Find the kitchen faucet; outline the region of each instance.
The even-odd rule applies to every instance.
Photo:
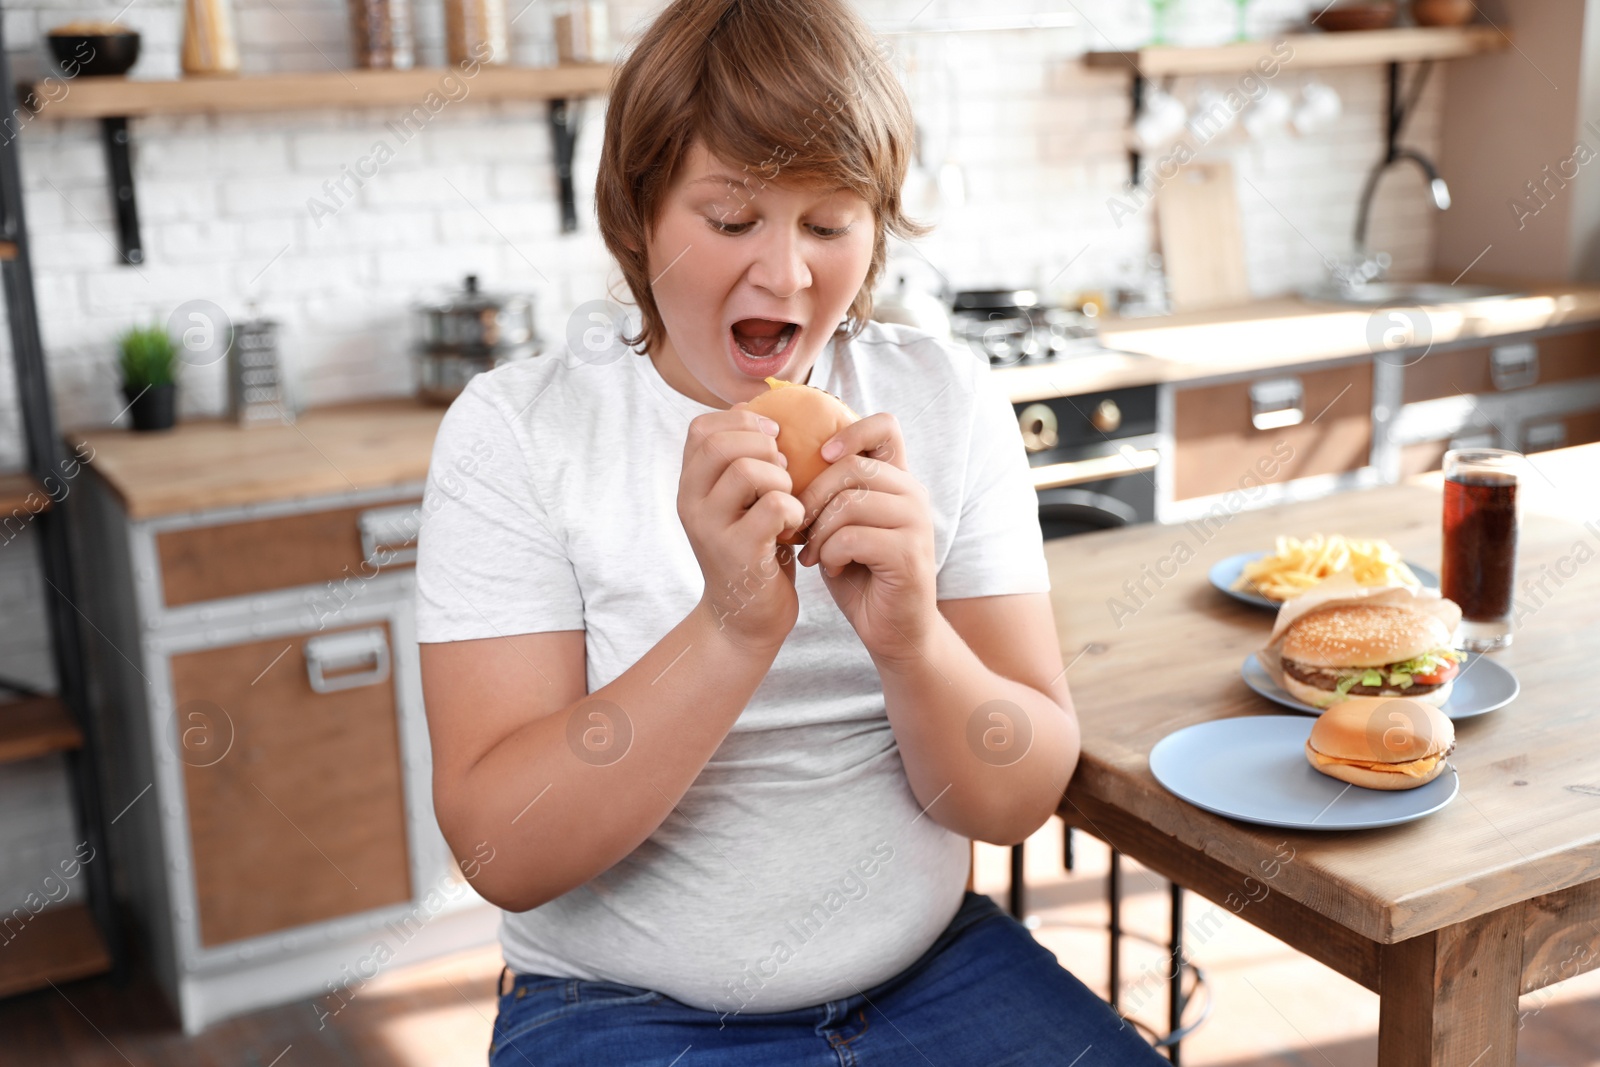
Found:
[[[1412,161],[1422,170],[1429,181],[1430,192],[1436,208],[1441,211],[1448,210],[1451,205],[1451,195],[1447,184],[1440,175],[1434,163],[1418,151],[1408,148],[1392,148],[1387,157],[1374,167],[1367,180],[1361,197],[1354,234],[1355,248],[1358,253],[1365,254],[1370,210],[1378,182],[1383,172],[1393,165],[1404,160]]]
[[[1387,254],[1369,255],[1366,244],[1372,203],[1379,180],[1388,168],[1403,161],[1410,161],[1422,170],[1429,183],[1431,197],[1437,210],[1444,211],[1451,207],[1451,195],[1447,184],[1432,161],[1415,149],[1402,147],[1399,142],[1403,125],[1417,104],[1432,68],[1432,61],[1426,61],[1413,79],[1407,98],[1402,103],[1399,64],[1391,61],[1388,71],[1388,117],[1385,155],[1370,172],[1361,195],[1354,232],[1354,248],[1357,264],[1352,270],[1341,266],[1334,268],[1338,283],[1347,288],[1358,287],[1377,277],[1389,266],[1390,258]]]

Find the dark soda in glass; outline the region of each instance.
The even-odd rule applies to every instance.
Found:
[[[1462,609],[1464,647],[1480,652],[1509,644],[1518,532],[1517,490],[1519,477],[1513,463],[1521,458],[1517,453],[1488,449],[1447,453],[1445,461],[1441,593]]]

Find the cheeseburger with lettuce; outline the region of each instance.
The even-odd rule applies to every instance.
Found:
[[[1406,697],[1437,707],[1447,700],[1464,654],[1450,647],[1452,631],[1438,616],[1397,604],[1346,603],[1317,608],[1294,620],[1283,633],[1280,650],[1283,687],[1296,698],[1321,709],[1353,697]]]

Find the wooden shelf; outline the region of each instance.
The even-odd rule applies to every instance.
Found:
[[[87,907],[82,904],[49,908],[33,916],[19,930],[8,930],[14,936],[0,952],[0,998],[41,988],[52,982],[70,981],[103,973],[110,969],[111,961],[99,931]]]
[[[17,510],[29,511],[28,501],[31,495],[37,494],[45,498],[46,504],[41,510],[47,510],[49,506],[49,498],[40,485],[30,475],[23,473],[0,474],[0,518],[8,517]]]
[[[10,763],[33,758],[54,752],[77,749],[84,743],[82,733],[61,701],[53,696],[42,696],[0,703],[0,763]]]
[[[483,67],[471,79],[449,68],[428,68],[405,71],[361,70],[144,81],[118,77],[80,77],[73,80],[70,94],[39,109],[41,118],[97,118],[171,114],[226,113],[422,104],[431,91],[446,99],[466,89],[464,100],[543,100],[597,94],[608,91],[613,70],[611,64],[568,64],[546,68]],[[443,80],[452,75],[460,86],[447,93]]]
[[[1473,25],[1453,28],[1413,28],[1333,33],[1321,32],[1294,34],[1272,40],[1251,41],[1203,47],[1151,46],[1133,51],[1101,51],[1084,53],[1084,63],[1091,68],[1111,70],[1133,70],[1147,77],[1174,75],[1220,74],[1248,71],[1263,57],[1293,68],[1348,66],[1419,60],[1459,58],[1509,48],[1511,39],[1496,27]],[[1275,51],[1285,41],[1292,50],[1292,60]]]

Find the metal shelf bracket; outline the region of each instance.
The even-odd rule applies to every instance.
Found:
[[[131,137],[126,116],[108,116],[101,119],[102,138],[105,146],[112,204],[117,220],[118,248],[123,264],[136,266],[144,262],[144,258],[130,157]]]
[[[577,135],[582,119],[582,100],[577,98],[571,99],[555,98],[549,102],[549,124],[551,133],[554,159],[559,187],[560,227],[563,234],[575,233],[578,229],[573,174],[573,164]]]

